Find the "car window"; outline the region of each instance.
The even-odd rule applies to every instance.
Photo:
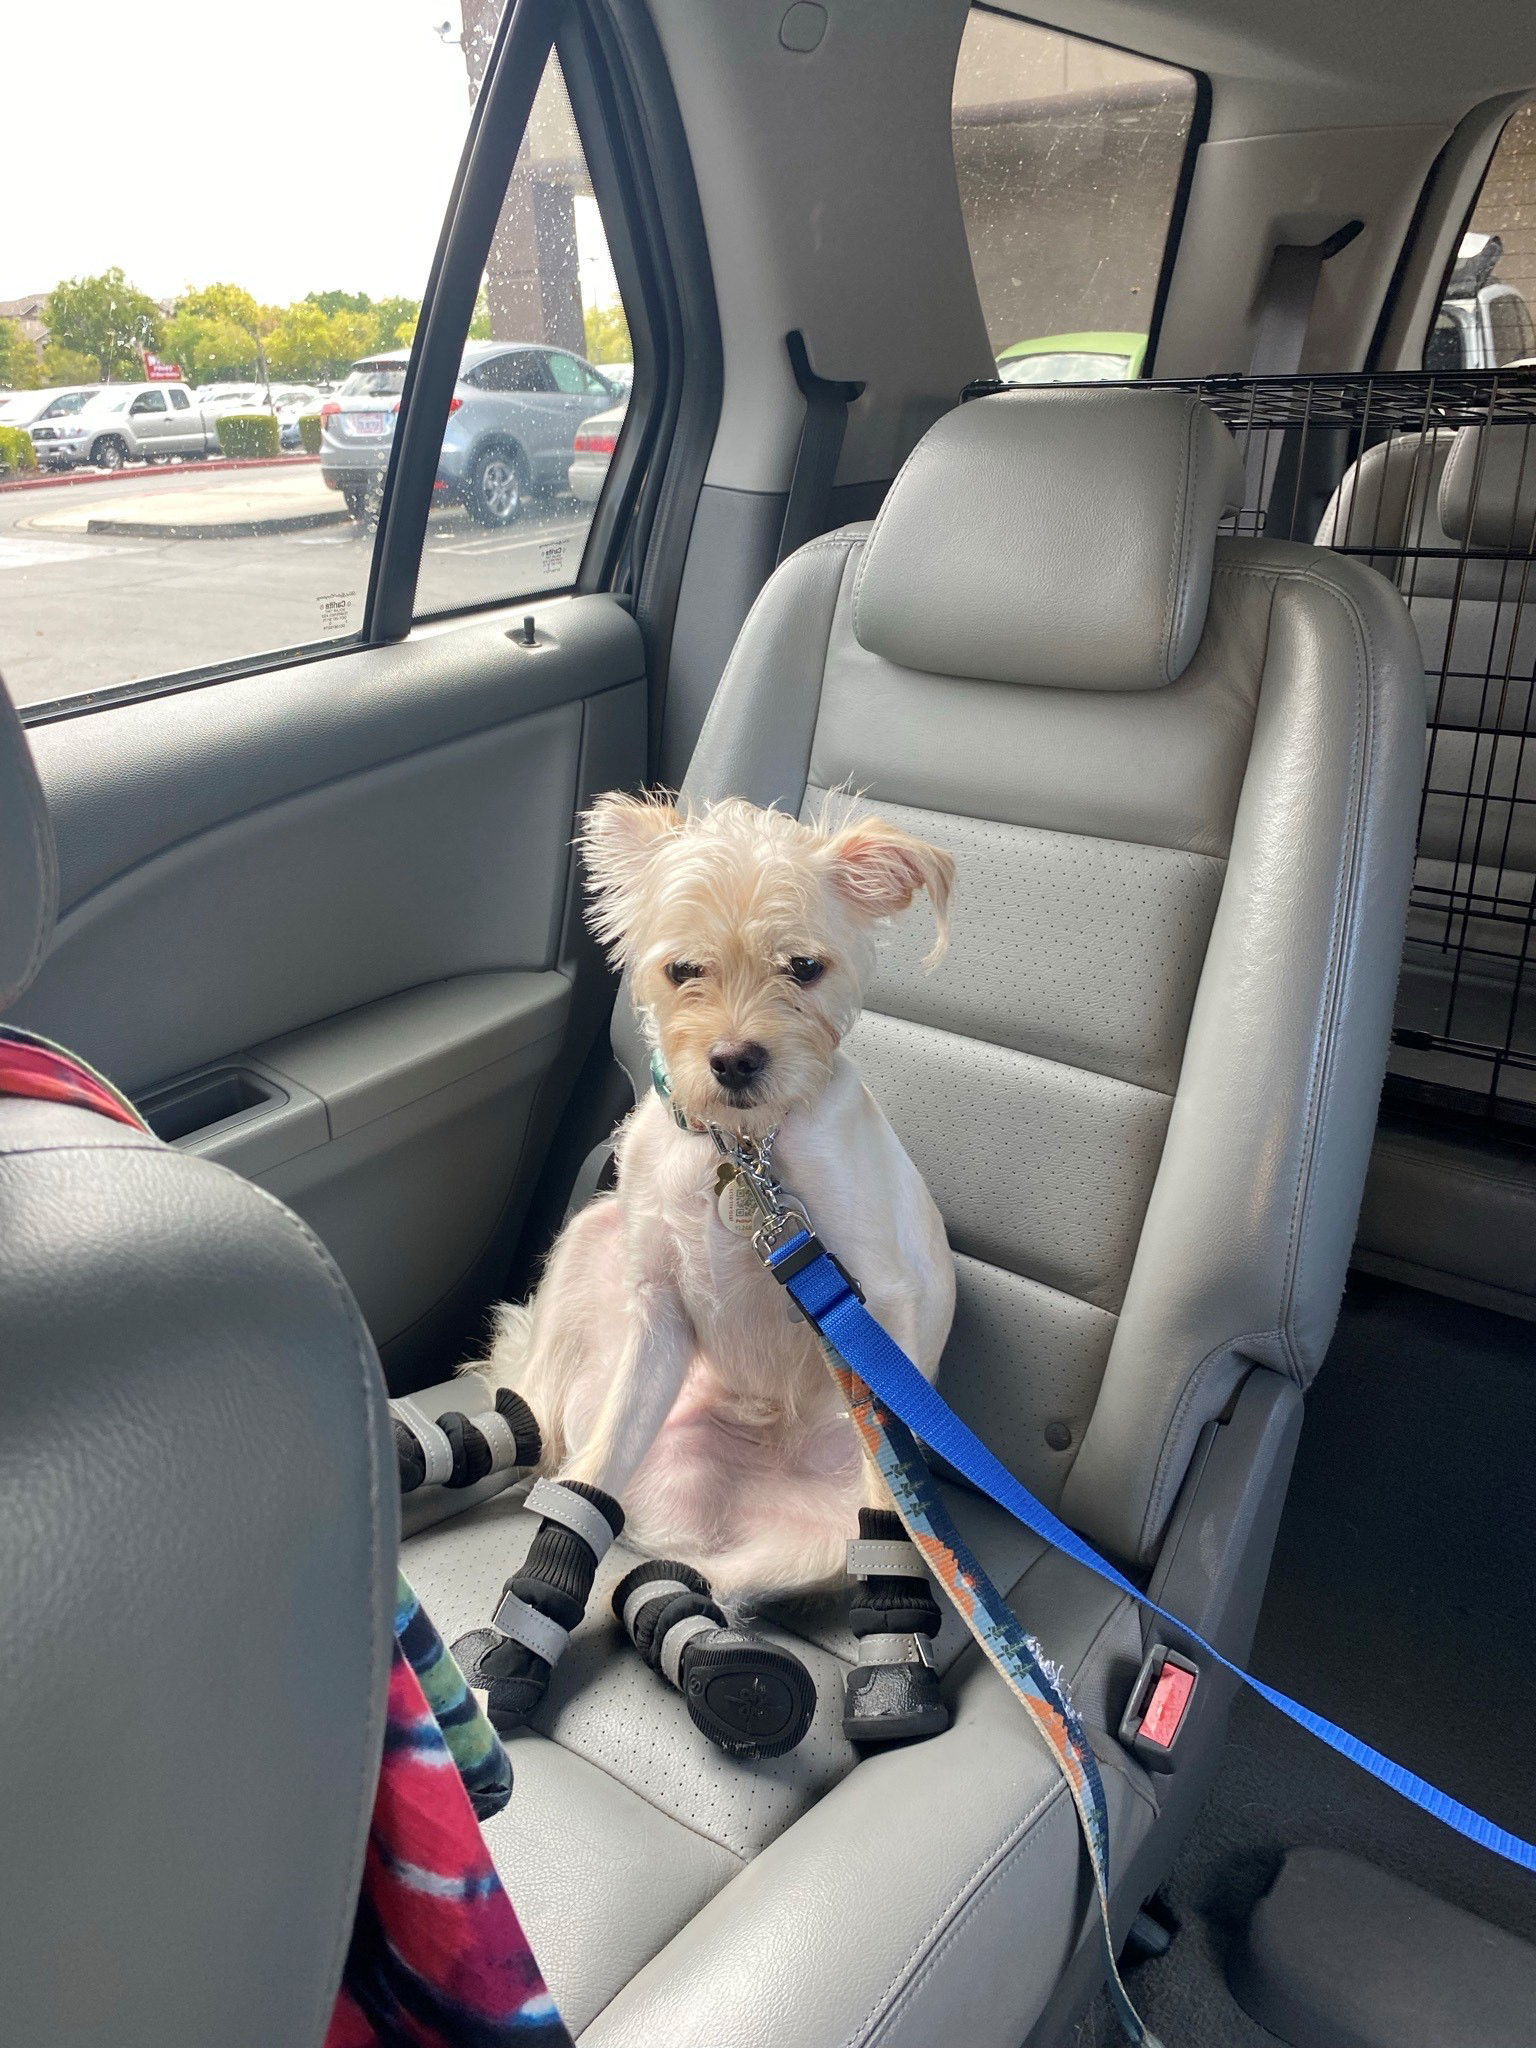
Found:
[[[582,362],[567,354],[556,352],[550,355],[549,360],[555,386],[562,393],[585,396],[602,394],[605,388]]]
[[[167,393],[172,410],[190,410],[190,400],[186,392],[174,388]]]
[[[962,37],[953,100],[953,137],[960,196],[983,312],[1000,375],[1009,381],[1119,381],[1142,373],[1173,214],[1196,115],[1196,82],[1191,73],[974,5]],[[1008,370],[1016,355],[1036,358],[1037,367],[1019,377]]]
[[[156,391],[143,393],[133,400],[130,410],[130,416],[164,413],[167,409],[167,400],[164,393]]]
[[[520,393],[551,392],[557,388],[550,367],[550,359],[543,350],[520,349],[491,357],[478,365],[466,380],[479,389],[490,392]]]
[[[85,404],[98,395],[94,387],[83,390],[65,393],[50,401],[43,409],[38,418],[45,420],[68,416],[80,411]]]
[[[1008,384],[1024,386],[1066,382],[1123,381],[1133,375],[1132,356],[1127,353],[1045,351],[1005,356],[999,359],[999,375]]]
[[[377,491],[420,309],[495,21],[495,4],[418,6],[399,0],[271,0],[261,35],[299,35],[315,60],[251,93],[229,85],[250,69],[249,22],[214,8],[201,17],[198,85],[175,95],[172,204],[152,204],[123,167],[144,162],[143,22],[131,8],[91,11],[92,75],[135,81],[134,90],[93,95],[89,121],[63,123],[57,93],[10,91],[0,118],[0,191],[10,196],[0,241],[0,302],[43,301],[47,319],[0,326],[4,381],[19,388],[104,387],[62,422],[84,430],[40,444],[41,472],[0,493],[0,675],[28,709],[348,643],[362,631],[376,532]],[[614,295],[593,260],[592,205],[580,163],[555,169],[556,143],[530,136],[540,174],[519,184],[520,225],[505,235],[498,290],[476,332],[487,339],[534,339],[588,355],[580,313],[570,328],[570,265],[580,265],[581,305],[601,309]],[[448,605],[571,578],[583,523],[564,499],[560,463],[540,457],[538,504],[500,567],[474,551],[499,544],[456,507],[433,516],[430,547]],[[279,464],[230,415],[267,408],[267,384],[349,389],[361,363],[377,421],[351,445],[365,464],[360,478],[290,440]],[[79,68],[79,21],[66,10],[27,7],[5,22],[6,77],[63,80]],[[147,376],[146,352],[197,393],[196,410],[177,410],[176,452],[147,469],[126,404]],[[47,203],[21,205],[43,166]],[[540,310],[563,292],[558,317]]]
[[[395,398],[403,393],[406,379],[407,359],[403,358],[385,363],[360,364],[354,367],[341,384],[338,396],[342,398],[373,397]]]
[[[430,615],[569,587],[578,572],[609,455],[576,450],[582,420],[614,403],[606,387],[585,366],[594,355],[624,362],[631,357],[628,324],[585,158],[557,58],[550,57],[492,244],[469,340],[507,343],[507,352],[486,358],[448,422],[417,590],[417,614]],[[537,403],[537,393],[558,390],[581,396],[584,406]]]
[[[1536,358],[1536,330],[1530,308],[1536,304],[1536,99],[1518,108],[1503,128],[1455,255],[1438,310],[1425,342],[1424,367],[1431,370],[1468,370],[1489,368]]]

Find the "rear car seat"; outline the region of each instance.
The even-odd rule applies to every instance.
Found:
[[[1457,1034],[1498,1045],[1507,1035],[1536,897],[1536,431],[1514,422],[1397,436],[1370,449],[1346,472],[1318,527],[1317,544],[1356,550],[1402,588],[1419,638],[1431,721],[1414,892],[1396,1008],[1396,1025],[1408,1032],[1441,1033],[1454,995]],[[1517,1307],[1536,1293],[1525,1251],[1536,1225],[1536,1176],[1514,1156],[1469,1146],[1463,1139],[1393,1121],[1383,1127],[1372,1168],[1360,1234],[1365,1257],[1386,1271],[1447,1280],[1496,1306]],[[1394,1048],[1388,1065],[1409,1079],[1465,1085],[1465,1064],[1410,1045]]]
[[[1414,841],[1424,730],[1420,659],[1399,597],[1369,569],[1308,547],[1215,538],[1242,485],[1234,444],[1199,401],[1171,391],[988,397],[942,419],[903,468],[876,523],[811,542],[775,573],[742,631],[686,783],[695,800],[733,794],[806,812],[842,786],[958,857],[957,923],[950,958],[925,975],[921,932],[894,934],[850,1047],[938,1199],[958,1258],[960,1302],[940,1384],[996,1450],[1080,1529],[1241,1655],[1253,1621],[1306,1383],[1324,1356],[1342,1287],[1383,1071]],[[533,1727],[512,1738],[517,1793],[488,1835],[564,2014],[586,2048],[1019,2047],[1086,1995],[1099,1957],[1074,1813],[1052,1763],[1011,1696],[949,1620],[938,1650],[954,1726],[935,1741],[859,1761],[841,1733],[843,1601],[806,1601],[775,1614],[817,1676],[822,1705],[806,1743],[774,1763],[735,1763],[695,1733],[680,1697],[622,1647],[604,1593],[634,1559],[618,1545]],[[1210,1675],[1173,1776],[1150,1777],[1113,1735],[1148,1642],[1134,1607],[957,1487],[955,1518],[1013,1604],[1067,1671],[1105,1767],[1119,1927],[1164,1874],[1220,1751],[1226,1696]],[[535,1525],[506,1495],[412,1539],[405,1567],[445,1634],[483,1624]],[[640,1087],[643,1052],[624,1018],[615,1037]]]

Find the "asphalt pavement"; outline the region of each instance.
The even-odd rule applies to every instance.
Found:
[[[0,492],[0,672],[15,702],[32,705],[355,633],[361,624],[374,534],[353,521],[293,523],[274,502],[270,522],[247,512],[254,486],[251,472],[212,474],[193,466],[169,471],[138,470],[118,480]],[[455,506],[433,511],[416,601],[422,612],[514,599],[573,579],[588,523],[565,506],[550,506],[505,529],[478,528]],[[341,502],[306,470],[270,473],[299,484],[322,512]],[[221,537],[174,538],[187,527],[203,535],[219,527],[222,515],[233,522]]]

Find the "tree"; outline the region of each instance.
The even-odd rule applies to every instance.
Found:
[[[332,355],[330,319],[319,305],[310,299],[284,309],[266,337],[265,347],[269,369],[274,376],[287,380],[308,381],[327,376],[330,372]]]
[[[177,302],[176,315],[231,323],[255,337],[261,330],[261,310],[253,295],[241,287],[230,283],[214,283],[187,293]]]
[[[420,313],[419,301],[397,295],[377,301],[369,310],[375,323],[374,347],[380,350],[389,350],[409,345]],[[410,327],[410,333],[402,341],[401,328]]]
[[[624,309],[619,299],[615,298],[605,303],[587,307],[584,311],[584,325],[587,357],[595,364],[632,361],[632,341]]]
[[[49,296],[46,313],[51,339],[62,347],[94,359],[97,374],[104,382],[120,372],[139,368],[143,350],[159,348],[163,323],[156,303],[127,282],[121,267],[114,267],[99,275],[62,280]]]
[[[259,372],[259,345],[255,332],[229,318],[204,316],[180,310],[166,324],[162,335],[168,358],[180,366],[188,382],[205,383],[215,380],[247,380]]]
[[[378,346],[375,337],[375,320],[370,312],[344,310],[334,313],[329,323],[332,368],[330,375],[341,375],[354,360],[376,353]]]
[[[328,291],[323,293],[310,293],[302,303],[317,306],[328,317],[341,312],[362,313],[369,309],[372,303],[367,294],[350,294],[339,291]]]
[[[0,389],[13,390],[37,388],[41,375],[41,367],[36,349],[18,322],[8,319],[0,319]]]
[[[42,358],[41,383],[47,386],[80,386],[100,381],[100,374],[95,359],[50,340],[44,349]]]

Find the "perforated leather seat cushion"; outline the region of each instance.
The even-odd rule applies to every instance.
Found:
[[[953,1993],[927,2004],[923,1972],[935,1945],[987,1944],[995,1916],[1030,1928],[1028,1951],[1015,1959],[1023,1997],[1042,2003],[1071,1946],[1079,1904],[1069,1875],[1053,1900],[1021,1902],[1048,1853],[1066,1873],[1074,1869],[1076,1822],[1054,1765],[950,1613],[935,1649],[956,1725],[933,1744],[861,1763],[841,1732],[842,1677],[855,1652],[840,1597],[781,1606],[767,1629],[805,1659],[820,1697],[812,1732],[792,1754],[768,1763],[739,1763],[714,1750],[690,1723],[683,1701],[625,1643],[608,1607],[612,1588],[636,1558],[621,1542],[603,1563],[589,1608],[531,1729],[511,1737],[515,1798],[486,1835],[566,2020],[586,2044],[830,2043],[843,2039],[840,1972],[859,1898],[873,1902],[857,1938],[869,1982],[871,2040],[994,2039],[979,2011],[973,2033],[947,2033]],[[1129,1602],[1091,1584],[988,1503],[950,1491],[957,1522],[1065,1665],[1084,1710],[1102,1727],[1113,1693],[1140,1661],[1141,1634]],[[410,1539],[404,1565],[424,1604],[447,1635],[483,1623],[538,1525],[510,1495]],[[1118,1867],[1129,1858],[1156,1813],[1152,1782],[1108,1740],[1101,1745]],[[754,1947],[752,1978],[768,2001],[755,2034],[741,2034],[734,2001],[720,2002],[734,1941]],[[644,1967],[664,1952],[665,1968],[649,1982]]]

